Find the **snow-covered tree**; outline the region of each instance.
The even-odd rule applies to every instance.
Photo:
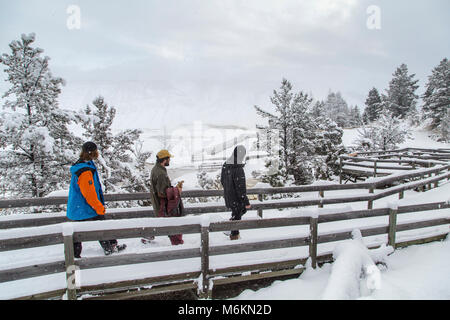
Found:
[[[322,101],[316,101],[311,110],[311,116],[314,118],[324,117],[326,116],[325,103]]]
[[[268,120],[269,125],[266,129],[274,135],[279,135],[279,150],[278,150],[281,163],[280,165],[284,168],[289,168],[289,150],[292,149],[291,133],[292,123],[292,106],[295,102],[294,95],[292,92],[292,84],[287,80],[283,78],[282,84],[279,90],[274,90],[273,95],[270,99],[275,109],[275,114],[265,111],[256,105],[255,107],[257,114]]]
[[[369,92],[368,96],[365,102],[366,107],[365,110],[367,121],[370,122],[377,120],[382,110],[382,103],[380,95],[377,89],[376,88],[372,88]]]
[[[50,57],[42,56],[43,49],[32,47],[35,40],[35,34],[22,35],[20,40],[11,42],[9,46],[11,50],[10,54],[3,54],[0,58],[0,63],[6,67],[7,81],[12,85],[3,95],[6,101],[0,114],[0,167],[3,187],[15,194],[23,196],[42,197],[52,191],[65,188],[70,180],[69,165],[77,152],[80,141],[72,135],[68,128],[69,124],[76,120],[72,112],[60,109],[58,103],[58,97],[64,84],[64,79],[58,77],[54,77],[50,71],[49,64]]]
[[[211,175],[209,174],[205,171],[200,171],[197,173],[197,177],[198,183],[202,189],[207,190],[218,190],[222,189],[221,181],[220,178],[221,178],[220,174],[215,174]]]
[[[406,122],[400,120],[400,117],[394,117],[388,110],[383,110],[378,120],[373,123],[368,127],[364,126],[359,130],[359,135],[357,142],[362,149],[367,150],[392,150],[398,147],[398,145],[406,141],[406,140],[410,135]]]
[[[317,125],[318,129],[316,132],[315,143],[315,153],[316,155],[313,166],[315,179],[329,180],[334,175],[338,174],[339,170],[338,159],[339,161],[339,155],[345,152],[344,146],[342,145],[343,129],[338,126],[334,121],[327,117],[314,118],[314,120]]]
[[[319,103],[313,104],[313,99],[303,92],[292,93],[292,85],[284,78],[279,92],[274,90],[274,96],[270,99],[275,106],[277,113],[273,114],[256,107],[258,114],[269,120],[269,125],[266,130],[278,131],[280,153],[268,157],[266,164],[268,171],[263,177],[263,182],[268,182],[273,186],[280,186],[286,184],[292,179],[295,184],[309,184],[316,178],[324,176],[329,177],[328,165],[333,162],[331,154],[335,154],[334,146],[341,143],[342,132],[333,120],[329,119],[323,108],[324,104]],[[326,171],[326,174],[319,173]],[[327,168],[324,170],[319,168]]]
[[[315,155],[315,147],[317,127],[309,111],[313,99],[303,92],[299,92],[295,97],[295,102],[292,106],[292,126],[290,131],[292,144],[289,150],[290,165],[288,168],[288,174],[293,175],[296,184],[308,184],[312,182],[314,178],[311,162]]]
[[[390,82],[387,91],[387,95],[383,95],[382,101],[383,103],[383,107],[391,112],[394,117],[399,117],[403,119],[416,110],[416,107],[418,96],[415,92],[419,86],[417,84],[419,80],[414,80],[415,74],[409,75],[407,65],[403,64],[397,68],[393,75],[393,78]]]
[[[354,107],[350,108],[350,112],[348,122],[349,126],[353,128],[360,126],[362,123],[362,117],[358,106],[356,104]]]
[[[148,174],[145,168],[145,161],[150,157],[151,153],[142,151],[139,146],[142,145],[139,139],[142,132],[136,129],[132,130],[126,130],[114,135],[111,128],[113,122],[116,114],[116,108],[108,106],[103,97],[99,96],[93,102],[93,110],[89,105],[85,108],[84,112],[79,115],[82,125],[85,130],[84,137],[96,143],[100,152],[99,160],[99,171],[105,192],[119,192],[123,191],[134,192],[141,192],[148,191]],[[134,146],[137,142],[138,146]]]
[[[347,103],[342,96],[340,92],[335,93],[330,91],[325,102],[325,107],[326,113],[329,118],[334,121],[342,128],[349,126],[349,119],[350,111]]]
[[[422,98],[424,103],[422,109],[423,110],[425,119],[431,119],[431,124],[433,129],[438,128],[450,108],[450,64],[447,58],[444,58],[437,67],[433,69],[432,73],[428,78],[428,82],[426,85],[426,90]]]

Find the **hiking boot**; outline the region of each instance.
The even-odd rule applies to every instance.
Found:
[[[107,256],[115,252],[119,252],[124,250],[128,246],[125,244],[121,244],[123,245],[115,245],[108,249],[105,249],[104,252]]]
[[[240,235],[239,234],[233,235],[234,234],[230,235],[230,240],[236,240],[240,239]]]

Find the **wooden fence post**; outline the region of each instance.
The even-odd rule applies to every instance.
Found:
[[[404,190],[401,190],[399,193],[399,199],[403,199],[404,197]]]
[[[201,229],[201,256],[202,286],[202,290],[200,295],[205,298],[208,297],[209,291],[209,281],[208,277],[209,265],[209,226],[202,226]]]
[[[74,251],[73,232],[73,228],[69,225],[65,225],[63,228],[64,250],[65,258],[66,277],[67,285],[67,300],[76,300],[76,288],[75,273],[76,269],[74,261]]]
[[[343,168],[342,161],[343,163],[341,156],[339,159],[339,184],[342,184],[342,166]]]
[[[377,162],[375,159],[374,164],[374,177],[376,177],[377,173]]]
[[[389,211],[389,226],[388,241],[388,245],[392,246],[395,250],[396,229],[397,221],[397,213],[398,209],[396,208],[390,208]]]
[[[324,191],[322,190],[323,191],[319,191],[319,195],[321,199],[322,198],[323,200],[324,196]],[[323,208],[323,203],[321,202],[318,206],[319,208]]]
[[[316,217],[311,217],[310,220],[310,229],[309,250],[309,255],[311,259],[311,265],[314,270],[317,266],[317,251],[318,231],[318,218]]]
[[[261,208],[257,210],[257,213],[260,218],[263,218],[263,208],[262,210]],[[263,194],[258,194],[258,200],[261,202],[263,202]]]
[[[439,185],[439,180],[438,180],[434,182],[434,188],[437,188]],[[435,172],[435,177],[439,175],[439,172]]]

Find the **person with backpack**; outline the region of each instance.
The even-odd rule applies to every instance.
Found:
[[[183,215],[183,205],[181,199],[181,194],[183,181],[179,182],[176,187],[172,187],[171,182],[168,176],[166,167],[170,165],[170,159],[174,157],[166,150],[160,150],[156,156],[156,163],[151,171],[150,184],[150,195],[154,213],[158,217],[175,217]],[[184,244],[181,234],[169,236],[172,245],[177,245]],[[145,243],[149,240],[153,240],[153,236],[152,238],[143,238],[142,242]]]
[[[79,160],[70,168],[71,174],[71,179],[67,207],[67,218],[73,221],[93,221],[105,219],[105,204],[102,187],[94,161],[98,159],[99,155],[96,143],[89,141],[83,144]],[[106,255],[121,251],[125,249],[127,245],[118,245],[117,239],[109,240],[99,241]],[[81,241],[74,243],[74,254],[75,258],[81,258],[82,246]]]
[[[232,215],[230,220],[241,220],[242,217],[251,206],[247,197],[245,173],[243,169],[245,165],[246,150],[244,146],[239,145],[234,148],[233,153],[226,161],[223,165],[221,171],[221,183],[223,187],[224,193],[225,204],[227,208],[231,209]],[[230,240],[235,240],[240,239],[239,230],[232,230],[230,236]]]

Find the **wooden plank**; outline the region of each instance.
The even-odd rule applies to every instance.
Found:
[[[37,206],[58,205],[63,205],[67,204],[67,197],[44,197],[42,198],[33,198],[21,199],[17,199],[5,200],[7,199],[0,200],[0,208],[6,208],[29,207]]]
[[[374,183],[377,187],[378,186],[389,184],[396,181],[399,181],[412,178],[419,177],[422,175],[430,173],[434,173],[446,170],[450,167],[450,165],[445,166],[437,167],[434,168],[418,172],[409,173],[400,175],[397,175],[393,177],[388,177],[381,179],[381,180]]]
[[[398,214],[426,211],[450,208],[450,203],[444,202],[436,202],[432,203],[422,204],[412,205],[402,206],[398,207]]]
[[[443,234],[430,237],[418,239],[411,240],[405,241],[400,242],[396,243],[396,248],[402,248],[413,245],[417,245],[424,244],[437,241],[441,241],[446,239],[448,235],[448,233]]]
[[[305,246],[309,244],[308,237],[302,237],[298,238],[286,239],[278,240],[266,241],[251,243],[247,243],[231,245],[215,246],[210,247],[210,256],[217,255],[246,252],[267,250],[284,248],[301,246]]]
[[[124,300],[136,298],[140,298],[153,295],[168,293],[176,292],[195,289],[197,286],[197,284],[192,282],[190,283],[178,284],[172,285],[168,285],[163,287],[147,289],[143,289],[138,291],[125,292],[119,293],[109,294],[93,297],[87,297],[82,300]]]
[[[37,217],[28,219],[13,219],[4,221],[0,221],[0,229],[22,228],[27,227],[35,227],[48,225],[60,223],[69,222],[69,220],[64,216],[60,217],[56,217],[42,218]],[[30,217],[34,215],[35,214],[30,214]]]
[[[376,168],[379,169],[401,170],[411,170],[414,168],[412,167],[408,167],[402,166],[404,167],[385,166],[381,166],[377,165]],[[355,163],[349,162],[343,162],[344,165],[349,165],[357,167],[371,168],[375,168],[375,164],[376,163],[380,161],[378,160],[375,162],[374,162],[374,165],[364,164]]]
[[[441,218],[437,219],[434,219],[430,220],[413,222],[407,223],[398,224],[397,229],[397,231],[404,231],[422,228],[436,226],[447,224],[450,224],[450,218]]]
[[[318,235],[318,244],[351,239],[352,237],[352,230],[347,230],[347,231]],[[381,226],[383,227],[361,228],[360,230],[363,237],[371,236],[375,235],[384,234],[388,233],[388,226]]]
[[[223,276],[235,274],[239,274],[250,271],[257,272],[262,272],[270,270],[277,270],[288,269],[293,268],[299,265],[303,265],[307,262],[307,258],[302,258],[298,259],[273,262],[265,263],[231,267],[216,269],[209,270],[209,274],[212,276],[223,275]]]
[[[56,262],[46,263],[42,264],[38,264],[22,267],[11,269],[0,270],[0,283],[25,279],[35,277],[47,275],[57,273],[65,272],[66,270],[64,261],[58,261]]]
[[[95,294],[120,291],[133,289],[138,287],[149,286],[163,285],[169,283],[184,281],[191,279],[197,279],[200,275],[200,271],[196,272],[189,272],[185,273],[175,274],[153,277],[146,277],[148,278],[130,280],[108,283],[99,284],[93,285],[83,286],[77,291],[81,294]]]
[[[6,239],[0,240],[0,252],[4,251],[24,249],[59,244],[63,244],[63,238],[61,233],[53,233],[55,234],[50,234],[33,236],[29,236],[20,238],[16,238]]]
[[[450,176],[450,174],[443,174],[436,177],[424,179],[413,183],[409,183],[405,185],[398,186],[391,188],[379,193],[374,196],[373,200],[379,199],[392,195],[401,191],[409,190],[417,188],[436,181],[442,180]]]
[[[66,293],[66,289],[60,289],[51,291],[25,296],[24,296],[12,299],[13,300],[45,300],[55,298],[60,298]]]
[[[338,221],[364,218],[375,217],[389,215],[388,208],[378,208],[380,209],[365,210],[351,211],[339,213],[327,214],[323,215],[319,215],[318,222],[321,223]]]
[[[231,221],[227,221],[212,223],[210,225],[210,232],[214,232],[236,230],[236,229],[241,230],[247,229],[264,228],[280,227],[298,225],[305,225],[309,224],[309,217],[295,217],[291,218],[279,218],[261,219],[249,220]]]
[[[306,268],[302,268],[282,270],[248,275],[237,276],[217,279],[212,279],[214,286],[220,286],[220,285],[236,283],[248,281],[252,281],[270,278],[281,277],[293,275],[301,275]]]
[[[173,250],[169,251],[134,254],[125,254],[113,256],[86,258],[79,259],[74,263],[82,269],[87,269],[108,267],[125,265],[145,263],[160,261],[167,261],[181,259],[197,258],[201,256],[199,248],[193,248],[189,249]]]
[[[74,235],[74,239],[76,242],[91,241],[99,240],[122,239],[142,237],[157,236],[171,235],[180,234],[185,234],[200,233],[200,224],[190,224],[188,225],[160,227],[131,228],[122,229],[100,230],[91,231],[75,232]]]

